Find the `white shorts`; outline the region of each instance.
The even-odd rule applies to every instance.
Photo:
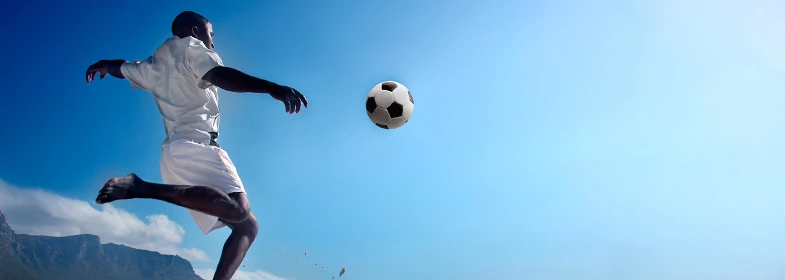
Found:
[[[218,188],[228,194],[238,192],[246,192],[233,163],[226,152],[220,148],[187,140],[175,140],[163,145],[160,161],[161,176],[165,184],[210,186]],[[217,217],[189,209],[190,213],[198,226],[204,234],[225,226]]]

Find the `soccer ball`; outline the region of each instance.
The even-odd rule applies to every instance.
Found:
[[[366,111],[371,121],[377,126],[384,129],[393,129],[401,127],[411,118],[414,108],[414,104],[412,96],[408,89],[403,85],[394,81],[385,81],[372,88],[368,95],[366,102]]]

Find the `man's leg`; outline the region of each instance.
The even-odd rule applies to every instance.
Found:
[[[241,264],[247,252],[253,243],[258,232],[258,225],[255,216],[251,213],[246,220],[240,223],[233,223],[222,220],[232,231],[232,232],[225,243],[213,280],[230,280]]]
[[[229,195],[216,187],[208,186],[176,185],[154,183],[145,181],[133,173],[124,177],[114,178],[108,181],[100,191],[96,199],[97,203],[102,204],[123,199],[146,198],[164,201],[190,209],[199,211],[217,217],[230,223],[241,223],[249,217],[250,207],[247,198],[244,193],[233,193]]]

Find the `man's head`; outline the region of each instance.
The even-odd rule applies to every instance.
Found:
[[[181,38],[184,38],[190,36],[195,38],[203,42],[208,49],[214,49],[213,37],[214,35],[211,22],[204,17],[192,11],[185,11],[177,15],[172,24],[172,34]]]

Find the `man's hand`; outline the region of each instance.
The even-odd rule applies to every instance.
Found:
[[[102,79],[106,76],[107,72],[107,65],[106,60],[101,60],[97,62],[88,67],[86,74],[86,80],[88,84],[93,80],[95,80],[95,77],[97,73],[101,73],[100,74],[99,78]]]
[[[108,74],[120,79],[125,79],[120,70],[121,65],[126,61],[124,60],[101,60],[88,67],[86,74],[86,78],[87,84],[94,80],[97,74],[100,73],[99,79],[102,79]]]
[[[299,113],[303,104],[307,109],[308,105],[307,100],[300,92],[293,88],[286,86],[279,86],[274,87],[269,94],[275,99],[281,101],[285,104],[286,112],[291,114],[294,113]]]

